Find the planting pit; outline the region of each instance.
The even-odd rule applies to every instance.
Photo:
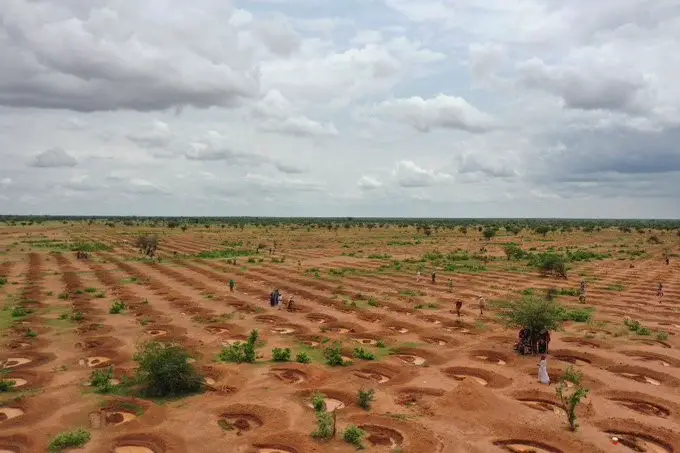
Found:
[[[328,397],[324,397],[325,406],[326,408],[326,412],[333,412],[345,408],[345,403],[337,399],[332,398]],[[312,403],[308,403],[307,406],[311,408],[314,407]]]
[[[236,431],[237,436],[242,434],[242,433],[256,429],[260,427],[264,424],[260,418],[252,414],[225,414],[220,415],[217,423],[224,431]]]
[[[286,322],[287,321],[283,318],[277,316],[271,315],[259,315],[254,318],[256,322],[264,323],[269,324],[281,324]]]
[[[270,371],[275,377],[287,383],[292,384],[299,384],[308,380],[307,374],[301,371],[294,369],[278,368],[274,368]]]
[[[103,410],[103,417],[107,425],[111,425],[116,426],[133,420],[137,418],[136,414],[131,412],[119,410]]]
[[[610,398],[610,400],[620,405],[637,412],[646,415],[654,416],[662,418],[667,418],[670,414],[669,410],[657,404],[639,399],[627,398]]]
[[[32,362],[32,359],[24,357],[11,357],[0,361],[0,369],[4,369],[15,368]]]
[[[144,434],[133,434],[131,435],[123,436],[115,440],[112,447],[112,453],[163,453],[165,450],[165,442],[160,438]]]
[[[421,337],[421,339],[425,342],[429,344],[440,346],[450,345],[454,345],[458,343],[457,342],[450,338],[446,337],[432,336],[427,336],[429,337]]]
[[[506,441],[499,441],[495,442],[493,444],[513,453],[562,453],[562,451],[545,444],[538,442],[522,440],[508,440]]]
[[[404,441],[404,437],[398,431],[385,427],[379,425],[365,424],[358,427],[366,432],[366,440],[374,446],[384,447],[385,446],[391,449],[400,448]]]
[[[420,366],[421,366],[426,363],[426,359],[422,357],[416,355],[406,354],[399,354],[394,356],[404,363],[411,365]]]
[[[362,345],[369,345],[374,346],[372,345],[377,345],[378,342],[379,341],[371,338],[353,338],[352,340]]]
[[[660,440],[650,436],[640,434],[624,433],[613,431],[607,431],[606,433],[610,438],[614,437],[618,438],[618,443],[626,449],[622,451],[650,453],[673,453],[673,449],[671,446]]]
[[[552,412],[561,417],[566,417],[566,412],[558,404],[554,402],[549,400],[533,399],[519,399],[518,401],[522,402],[522,404],[530,408],[543,412]]]
[[[277,333],[281,335],[288,335],[296,332],[296,328],[295,328],[283,325],[285,326],[281,326],[273,327],[271,330],[272,332]]]
[[[237,337],[226,339],[221,340],[222,347],[223,346],[231,346],[238,343],[243,343],[247,342],[247,337],[243,336],[239,337]]]
[[[502,388],[511,384],[512,380],[503,376],[497,374],[483,369],[466,367],[451,367],[441,370],[445,375],[458,381],[461,381],[468,377],[473,379],[483,386],[487,386],[493,388]]]
[[[401,334],[405,334],[409,332],[410,331],[407,327],[396,325],[387,326],[388,329],[394,332]]]
[[[89,368],[98,368],[108,366],[112,360],[110,358],[103,356],[93,356],[78,360],[80,366],[85,366]]]
[[[660,386],[662,381],[657,380],[645,375],[637,373],[621,372],[616,373],[616,374],[638,382],[650,384],[656,386]]]
[[[591,365],[591,360],[571,354],[552,354],[551,357],[559,361],[566,362],[578,366]]]
[[[324,324],[338,321],[334,317],[327,315],[319,313],[311,313],[306,316],[307,319],[318,324]]]
[[[654,363],[660,365],[664,367],[680,367],[680,360],[660,354],[643,352],[639,351],[621,351],[628,357],[633,357],[635,360],[648,363]]]
[[[0,437],[0,453],[25,453],[29,451],[30,441],[26,436],[20,435],[9,435],[11,436]]]
[[[278,445],[253,445],[256,449],[257,453],[298,453],[296,449],[290,447]]]
[[[11,407],[0,407],[0,424],[4,421],[19,417],[25,413],[23,409]]]
[[[7,381],[14,382],[14,384],[13,388],[16,388],[24,386],[29,383],[28,382],[28,381],[24,379],[20,378],[3,378],[2,381]]]
[[[439,397],[445,394],[444,390],[437,389],[413,387],[399,389],[396,403],[400,405],[407,406],[417,404],[427,397]]]
[[[168,332],[168,331],[161,329],[151,329],[146,331],[146,334],[152,337],[157,337],[166,335]]]
[[[494,351],[488,350],[478,350],[470,353],[470,358],[475,360],[497,365],[506,365],[510,361],[509,357],[505,354]]]
[[[363,371],[354,371],[355,376],[365,379],[374,381],[379,384],[388,382],[391,378],[383,374],[377,372]]]
[[[217,335],[230,332],[228,328],[213,326],[209,326],[205,328],[205,330],[212,334]]]

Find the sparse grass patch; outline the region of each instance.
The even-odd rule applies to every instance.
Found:
[[[400,290],[398,294],[401,296],[410,297],[415,297],[422,296],[425,294],[424,293],[418,290],[404,289],[405,290]]]
[[[357,396],[357,401],[359,406],[365,410],[369,411],[374,400],[375,390],[373,389],[366,390],[364,389],[359,389]]]
[[[124,302],[120,301],[114,301],[111,306],[109,310],[110,315],[111,314],[119,314],[123,312],[127,308]]]
[[[82,448],[90,441],[91,437],[90,433],[86,430],[82,429],[71,431],[63,432],[54,437],[47,448],[51,452],[59,452],[66,449],[75,448]]]
[[[312,359],[306,352],[301,352],[296,355],[295,361],[299,363],[306,364],[311,363]]]
[[[614,284],[607,286],[605,289],[609,291],[618,291],[616,292],[624,291],[626,287],[620,284]]]
[[[238,342],[223,348],[218,357],[219,360],[223,362],[234,363],[254,363],[256,360],[256,349],[258,345],[259,335],[258,330],[252,330],[247,341],[242,343]]]
[[[362,441],[366,434],[367,433],[354,425],[349,425],[343,433],[343,437],[344,441],[352,445],[358,449],[364,449]]]
[[[357,358],[358,359],[369,361],[375,360],[375,355],[369,351],[367,351],[360,347],[354,349],[353,353],[353,357]]]
[[[332,366],[341,366],[346,365],[342,356],[340,343],[336,342],[332,346],[328,347],[324,350],[324,358],[327,365]]]

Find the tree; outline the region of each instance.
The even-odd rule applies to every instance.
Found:
[[[142,235],[137,238],[135,243],[136,247],[145,255],[150,258],[153,258],[158,247],[158,239],[156,235]]]
[[[496,235],[497,231],[496,229],[491,227],[487,227],[483,232],[483,235],[486,240],[490,240],[492,238]]]
[[[143,393],[148,396],[157,397],[174,396],[194,393],[202,390],[204,385],[203,377],[198,374],[189,360],[189,354],[177,345],[155,342],[142,343],[133,359],[139,364],[136,374],[137,382],[141,384]]]
[[[570,365],[566,370],[564,375],[560,380],[560,382],[556,389],[557,396],[561,403],[562,407],[565,411],[571,431],[576,431],[578,427],[576,412],[577,407],[588,394],[590,390],[583,387],[582,382],[583,374],[577,371]],[[570,390],[567,382],[572,383],[572,389]]]
[[[544,238],[551,230],[551,228],[549,226],[545,225],[540,225],[535,228],[535,232],[538,234],[542,235]]]
[[[497,303],[499,310],[499,317],[504,321],[507,326],[523,329],[528,329],[531,341],[532,347],[537,343],[540,333],[544,330],[553,331],[559,328],[564,322],[564,313],[566,309],[558,302],[534,296],[526,296],[518,301],[506,301]]]

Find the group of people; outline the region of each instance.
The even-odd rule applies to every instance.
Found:
[[[519,331],[517,343],[515,345],[515,350],[524,355],[530,355],[536,353],[543,354],[547,354],[549,349],[549,344],[551,340],[549,331],[544,329],[539,333],[538,337],[534,337],[529,328],[524,328]]]
[[[270,307],[280,309],[283,303],[284,299],[279,289],[275,289],[270,295]],[[294,295],[291,295],[288,300],[287,307],[288,311],[293,311],[294,307]]]

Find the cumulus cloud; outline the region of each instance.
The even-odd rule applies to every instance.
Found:
[[[78,163],[76,159],[61,148],[55,147],[57,148],[51,148],[40,153],[35,156],[30,165],[34,167],[48,168],[53,167],[75,167]]]
[[[606,110],[630,112],[636,112],[649,107],[649,88],[642,77],[629,76],[627,77],[612,71],[601,72],[585,67],[579,69],[575,68],[560,68],[548,66],[541,59],[534,58],[519,65],[520,82],[527,87],[546,91],[559,97],[563,100],[565,107],[570,108],[588,110]]]
[[[333,123],[322,123],[311,119],[299,113],[287,98],[278,90],[270,90],[260,102],[253,107],[252,114],[256,119],[261,120],[258,124],[262,131],[278,133],[285,135],[289,135],[303,137],[313,137],[334,136],[339,133]]]
[[[441,94],[427,100],[419,96],[385,101],[374,107],[373,111],[379,115],[386,115],[408,124],[420,132],[428,132],[435,128],[448,129],[455,129],[478,133],[490,130],[493,126],[493,119],[470,104],[463,98]]]
[[[276,15],[265,20],[258,22],[255,26],[255,33],[265,45],[269,51],[277,55],[285,56],[289,56],[300,48],[301,42],[301,38],[286,19],[280,15]]]
[[[290,174],[299,174],[307,172],[307,168],[288,163],[280,162],[276,162],[275,165],[276,169],[283,173]]]
[[[8,0],[0,3],[0,15],[3,19],[0,53],[12,65],[4,65],[0,82],[0,105],[20,107],[58,108],[84,112],[127,109],[145,111],[190,105],[195,107],[234,106],[242,99],[255,97],[259,91],[258,72],[239,42],[238,32],[227,24],[233,12],[227,2],[204,0],[172,4],[172,10],[161,12],[151,3],[128,4],[117,2],[27,2],[20,0]]]
[[[86,192],[95,191],[101,189],[105,187],[101,182],[93,179],[88,175],[73,176],[70,180],[60,183],[57,186],[67,189],[79,192]]]
[[[154,120],[151,125],[127,135],[127,138],[138,145],[145,148],[158,148],[166,146],[172,141],[173,137],[172,131],[167,123],[158,120]]]
[[[383,186],[382,182],[381,182],[376,178],[372,176],[368,175],[362,175],[360,179],[357,182],[357,184],[361,190],[374,190],[379,188]]]
[[[6,187],[12,184],[13,182],[11,178],[6,177],[1,179],[0,180],[0,186],[2,186]]]
[[[398,185],[405,188],[419,188],[432,186],[438,184],[452,181],[452,176],[446,173],[441,173],[431,169],[427,169],[420,167],[412,161],[406,160],[402,160],[397,163],[392,173]]]

